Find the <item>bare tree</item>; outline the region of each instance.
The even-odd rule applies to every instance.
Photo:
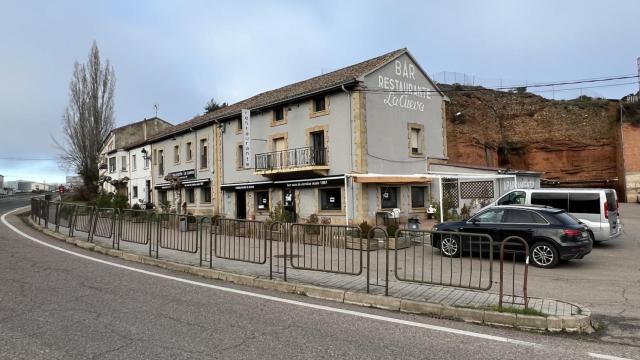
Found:
[[[64,139],[61,143],[54,139],[57,146],[61,151],[59,158],[62,165],[68,168],[73,168],[83,179],[85,187],[92,193],[97,193],[99,174],[98,168],[100,147],[114,126],[113,108],[114,104],[115,78],[114,71],[108,60],[103,65],[96,42],[94,40],[86,65],[75,62],[73,75],[69,87],[69,103],[62,116]]]

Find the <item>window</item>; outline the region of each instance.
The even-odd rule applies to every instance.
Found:
[[[540,205],[544,205],[565,210],[569,209],[568,208],[568,193],[564,192],[541,192],[535,191],[531,193],[531,204]]]
[[[260,211],[264,211],[269,210],[269,192],[267,191],[258,191],[255,193],[256,203],[256,210]]]
[[[412,187],[411,188],[411,200],[412,208],[424,208],[425,206],[425,197],[426,187],[422,186],[414,186]]]
[[[138,188],[137,186],[133,186],[132,191],[133,192],[132,197],[134,198],[138,198]]]
[[[238,119],[236,121],[237,124],[236,133],[241,133],[243,128],[242,118]]]
[[[505,223],[528,224],[545,224],[548,222],[538,214],[534,212],[525,210],[507,209],[504,214],[503,221]]]
[[[134,155],[136,154],[132,155],[131,162],[132,171],[136,171],[137,170],[137,166],[136,155]]]
[[[208,167],[208,152],[207,147],[208,149],[207,143],[207,139],[201,139],[200,142],[200,169],[204,169]]]
[[[116,170],[116,158],[114,157],[112,157],[108,159],[109,165],[109,171],[110,173],[114,173]]]
[[[409,146],[411,155],[421,155],[422,153],[422,128],[416,127],[410,127],[410,140],[409,138],[410,143]]]
[[[158,164],[159,170],[158,168],[159,174],[160,175],[164,175],[164,157],[163,150],[159,150],[158,153]]]
[[[168,201],[167,196],[167,191],[165,190],[160,190],[159,192],[158,190],[158,195],[160,203],[166,203]]]
[[[521,191],[515,191],[507,194],[498,200],[498,205],[525,205],[526,199],[526,193]]]
[[[192,161],[192,157],[193,153],[192,148],[192,144],[191,142],[187,142],[185,148],[185,161],[190,162],[188,161]]]
[[[157,165],[157,161],[158,157],[157,155],[158,151],[157,150],[153,150],[153,165]]]
[[[178,164],[180,161],[180,150],[179,145],[175,145],[174,148],[174,163]]]
[[[342,210],[341,199],[341,188],[327,188],[325,189],[319,189],[320,197],[321,210]]]
[[[237,169],[243,169],[244,167],[244,163],[243,145],[238,145],[237,149],[236,158],[236,165]]]
[[[151,156],[145,156],[143,153],[144,165],[144,169],[148,169],[149,167],[149,163]]]
[[[282,122],[286,121],[285,120],[285,111],[284,107],[279,107],[273,110],[273,123]]]
[[[569,193],[569,207],[568,211],[571,213],[598,214],[600,214],[600,193],[595,192],[593,193]]]
[[[498,223],[502,222],[503,215],[504,213],[504,209],[491,209],[474,216],[471,220],[475,221],[479,223]]]
[[[126,171],[127,169],[127,156],[121,156],[121,171]]]
[[[211,201],[211,187],[204,187],[202,188],[201,189],[201,202],[204,203],[210,203]]]
[[[195,202],[195,192],[193,188],[189,188],[185,189],[185,196],[187,203],[192,204]]]
[[[398,193],[399,187],[381,187],[381,208],[398,208]]]
[[[326,111],[327,107],[326,106],[326,97],[324,96],[320,96],[313,99],[313,111],[317,113],[318,112],[322,112]]]

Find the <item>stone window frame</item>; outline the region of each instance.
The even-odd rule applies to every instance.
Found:
[[[235,151],[235,160],[236,170],[240,171],[245,170],[250,170],[250,168],[245,168],[244,165],[244,153],[243,155],[244,149],[244,143],[239,141],[240,142],[236,142]]]
[[[318,125],[305,129],[306,137],[306,144],[309,149],[312,145],[311,140],[312,133],[317,132],[324,131],[324,146],[326,150],[326,157],[325,162],[326,162],[325,166],[329,166],[330,163],[329,158],[329,127],[328,123],[323,125]]]
[[[274,140],[281,138],[283,138],[285,143],[285,150],[289,149],[288,136],[288,132],[278,132],[280,133],[275,133],[270,135],[268,139],[269,142],[268,145],[269,152],[274,152],[278,150],[274,148]]]
[[[181,147],[179,143],[178,144],[174,144],[173,149],[173,163],[176,165],[180,164],[180,153]]]
[[[211,157],[210,155],[209,157],[209,152],[211,148],[209,145],[210,141],[210,138],[208,134],[207,135],[198,137],[198,156],[198,163],[199,161],[198,167],[199,171],[208,171],[210,167]],[[202,158],[202,149],[201,144],[202,146],[203,140],[205,145],[207,149],[206,154],[206,160],[207,160],[205,165],[204,167],[201,160]]]
[[[326,95],[322,95],[316,96],[314,97],[309,100],[309,117],[312,118],[328,115],[330,112],[330,106],[329,95],[324,94]],[[320,97],[324,97],[325,103],[325,109],[321,111],[315,111],[315,100]]]
[[[271,110],[271,121],[270,126],[272,127],[287,124],[288,122],[288,110],[287,106],[282,105],[275,108]],[[282,108],[283,112],[283,119],[281,120],[276,121],[275,119],[276,109],[279,109],[277,108]]]
[[[236,126],[235,133],[238,134],[242,134],[243,127],[242,122],[242,118],[238,118],[234,121],[236,122]],[[272,121],[273,123],[273,120]]]
[[[415,123],[407,123],[407,139],[408,153],[410,157],[421,158],[425,158],[425,133],[423,124]],[[411,145],[411,136],[413,130],[419,130],[418,149],[418,153],[413,153]]]
[[[185,143],[185,163],[189,163],[193,162],[193,141],[190,140]]]

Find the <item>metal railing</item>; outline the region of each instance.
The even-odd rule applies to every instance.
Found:
[[[529,254],[529,245],[523,238],[516,236],[510,236],[503,240],[500,249],[500,271],[499,294],[499,308],[502,309],[504,303],[512,305],[522,305],[526,310],[528,307],[528,298],[527,293]],[[516,272],[516,255],[524,253],[525,258],[523,278],[522,296],[516,296],[516,289],[515,280],[517,275]],[[505,255],[507,254],[511,254],[511,270],[512,268],[511,285],[512,291],[511,296],[507,296],[505,302],[504,289],[504,269]]]
[[[290,264],[293,269],[310,270],[342,274],[357,275],[361,274],[363,269],[363,249],[367,247],[368,240],[362,238],[360,228],[354,226],[311,224],[292,224],[290,230],[288,255],[289,253]]]
[[[485,234],[419,230],[409,230],[399,229],[395,235],[394,250],[395,268],[394,273],[397,280],[411,282],[483,290],[487,290],[492,287],[493,269],[493,238]]]
[[[492,287],[494,251],[499,250],[490,236],[482,234],[453,232],[407,230],[402,228],[390,237],[383,227],[375,227],[364,235],[359,227],[344,225],[274,223],[213,217],[199,217],[175,214],[160,214],[139,210],[118,210],[75,204],[31,199],[32,220],[49,222],[58,232],[67,227],[71,237],[76,232],[86,232],[88,241],[111,239],[113,248],[120,248],[121,242],[148,247],[149,256],[159,257],[158,250],[163,249],[194,254],[198,253],[200,266],[214,267],[216,259],[245,263],[249,266],[267,265],[270,279],[279,276],[287,281],[289,269],[295,270],[296,277],[307,271],[366,277],[366,291],[384,291],[385,296],[389,294],[391,278],[398,282],[447,286],[485,291]],[[527,267],[525,263],[523,296],[516,296],[515,277],[522,274],[513,270],[511,278],[503,276],[503,266],[506,254],[512,254],[510,261],[515,270],[515,255],[528,251],[527,245],[515,241],[502,242],[500,270],[500,301],[527,307]],[[510,299],[503,296],[508,281],[512,288]],[[504,244],[515,242],[519,249]]]
[[[244,262],[260,264],[265,264],[267,260],[268,240],[265,222],[235,219],[217,219],[213,240],[213,249],[215,257],[223,259],[240,261]]]
[[[328,149],[324,147],[318,148],[308,147],[304,147],[257,154],[255,156],[255,166],[256,170],[266,170],[286,168],[292,168],[310,166],[320,166],[327,165],[327,155]]]

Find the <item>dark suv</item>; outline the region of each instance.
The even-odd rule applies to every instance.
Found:
[[[510,237],[515,236],[522,238],[528,243],[530,249],[529,255],[533,265],[544,268],[551,268],[557,265],[560,260],[581,259],[592,250],[592,243],[586,226],[563,210],[547,207],[523,206],[495,206],[483,210],[467,220],[456,222],[446,222],[435,226],[433,230],[470,233],[481,233],[493,237],[493,251],[498,252],[502,241]],[[464,249],[459,238],[454,235],[440,234],[434,234],[434,246],[440,249],[443,255],[450,257],[459,257],[463,251],[468,251],[466,243]]]

